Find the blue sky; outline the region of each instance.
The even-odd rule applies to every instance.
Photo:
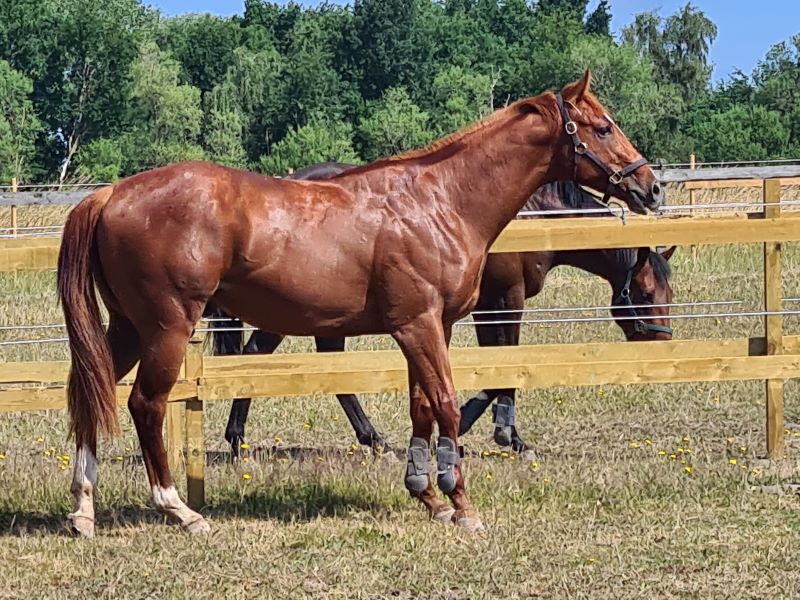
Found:
[[[702,9],[718,26],[718,37],[711,51],[711,59],[715,66],[714,79],[724,78],[738,68],[749,74],[771,45],[787,39],[800,31],[800,23],[797,19],[798,0],[695,0],[694,4]],[[228,15],[241,13],[243,3],[236,0],[145,0],[145,2],[159,8],[166,14],[173,15],[189,12]],[[663,16],[669,15],[685,4],[685,0],[610,0],[613,17],[612,27],[615,31],[631,22],[635,13],[658,9]],[[301,4],[314,5],[314,1],[303,0]],[[598,0],[590,0],[590,8],[596,6]]]

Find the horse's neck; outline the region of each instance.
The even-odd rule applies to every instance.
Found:
[[[432,199],[437,213],[445,215],[450,223],[459,222],[470,230],[472,244],[486,251],[509,222],[514,218],[530,195],[543,184],[556,178],[554,172],[560,161],[554,159],[555,128],[541,115],[524,115],[510,113],[459,139],[430,152],[384,163],[381,167],[364,174],[369,180],[366,184],[374,191],[378,185],[385,187],[388,180],[397,185],[397,177],[386,177],[383,169],[407,169],[407,188],[410,195],[420,199]],[[343,174],[344,181],[359,175],[353,175]]]
[[[624,278],[628,271],[633,265],[635,258],[631,251],[620,249],[610,249],[606,250],[572,250],[555,252],[554,266],[562,265],[575,267],[606,280],[615,289]]]
[[[551,268],[562,265],[575,267],[604,279],[613,287],[624,277],[631,265],[634,258],[630,251],[613,249],[607,250],[564,250],[554,252]],[[525,204],[523,211],[557,211],[599,208],[594,197],[580,188],[577,184],[570,182],[556,182],[544,186],[536,191]],[[563,213],[550,216],[541,214],[540,218],[558,218],[575,217],[575,214]],[[581,218],[603,217],[603,213],[587,213]]]

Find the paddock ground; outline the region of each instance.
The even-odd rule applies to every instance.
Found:
[[[0,415],[0,597],[68,597],[214,598],[237,594],[265,597],[394,598],[561,597],[793,597],[800,591],[800,503],[791,485],[800,482],[800,414],[796,381],[786,385],[787,458],[777,462],[764,460],[763,382],[572,388],[520,392],[519,426],[541,454],[536,461],[495,451],[488,417],[463,439],[469,455],[464,466],[472,498],[489,529],[479,536],[429,522],[402,486],[403,465],[355,448],[350,427],[332,396],[256,400],[250,413],[247,460],[230,466],[222,436],[229,403],[210,404],[206,413],[208,515],[214,531],[206,538],[189,537],[148,509],[149,495],[130,418],[122,413],[123,437],[100,446],[101,473],[97,538],[89,542],[62,535],[74,449],[67,440],[65,413],[57,411]],[[673,257],[675,301],[743,299],[743,309],[758,307],[761,282],[759,246],[700,248],[696,265],[685,248]],[[0,275],[0,325],[62,321],[52,290],[53,274]],[[536,306],[605,305],[611,298],[605,284],[572,270],[554,271]],[[392,445],[404,447],[410,431],[405,394],[364,395],[365,409]],[[675,320],[676,338],[752,336],[762,331],[759,319]],[[613,324],[523,327],[524,342],[610,340],[622,337]],[[66,358],[64,345],[0,346],[0,361]],[[787,244],[784,268],[784,296],[799,297],[800,251]],[[385,338],[350,340],[347,348],[390,348]],[[52,214],[30,209],[20,223],[52,222]],[[454,343],[474,343],[474,332],[461,327]],[[287,343],[286,352],[309,349],[308,339]],[[786,332],[798,334],[797,317],[785,318]],[[30,338],[31,334],[0,332],[0,339]]]

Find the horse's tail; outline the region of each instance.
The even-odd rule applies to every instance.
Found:
[[[95,291],[95,278],[99,276],[99,262],[95,241],[96,227],[102,211],[114,188],[109,186],[95,192],[83,200],[70,212],[65,225],[58,260],[57,277],[59,297],[65,317],[71,355],[71,367],[67,389],[70,427],[78,445],[89,444],[94,446],[98,429],[107,436],[112,436],[119,431],[115,390],[116,383],[112,355],[105,333]]]
[[[231,355],[238,355],[242,353],[243,340],[242,323],[240,320],[231,317],[221,309],[215,306],[209,304],[204,312],[204,317],[211,317],[210,324],[212,343],[212,352],[214,356]],[[240,329],[236,331],[231,331],[227,329]]]

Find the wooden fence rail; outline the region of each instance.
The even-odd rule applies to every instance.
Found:
[[[665,342],[532,345],[512,348],[452,348],[451,361],[455,385],[460,391],[465,389],[755,380],[766,380],[766,443],[768,455],[779,458],[783,452],[783,384],[786,379],[800,377],[800,336],[783,336],[781,315],[766,316],[764,337],[714,340],[677,340]],[[352,352],[337,354],[286,354],[267,356],[204,357],[202,337],[195,335],[189,345],[181,377],[170,398],[166,422],[170,460],[175,465],[185,464],[189,504],[196,507],[204,503],[205,447],[203,437],[204,402],[236,397],[403,391],[407,385],[406,363],[398,351]],[[780,181],[768,180],[763,183],[763,200],[771,205],[758,215],[730,214],[719,216],[631,217],[625,224],[614,218],[574,218],[513,221],[493,246],[492,252],[706,244],[759,243],[764,245],[764,294],[766,311],[781,310],[781,243],[800,240],[800,212],[780,211]],[[64,408],[64,382],[68,367],[64,361],[0,364],[0,412]],[[0,271],[48,270],[55,267],[59,238],[20,238],[0,241]],[[131,384],[123,381],[116,394],[121,404],[125,402]]]

